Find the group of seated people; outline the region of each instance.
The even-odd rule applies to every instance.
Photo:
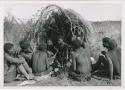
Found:
[[[92,64],[90,52],[88,52],[87,45],[78,38],[77,37],[73,40],[72,41],[72,49],[69,56],[66,54],[68,54],[68,50],[66,49],[67,45],[63,40],[62,38],[59,38],[58,42],[60,47],[58,49],[54,47],[54,46],[51,40],[48,40],[46,45],[46,43],[39,44],[35,51],[33,51],[31,47],[30,42],[22,42],[20,43],[20,47],[19,49],[11,43],[5,43],[4,46],[4,82],[9,82],[15,80],[18,74],[22,74],[26,79],[34,79],[36,75],[37,76],[40,76],[45,75],[51,72],[55,73],[56,72],[60,70],[57,70],[59,65],[57,64],[60,64],[60,67],[66,67],[67,65],[68,69],[67,71],[68,73],[68,77],[76,80],[83,81],[90,80],[92,75],[102,75],[106,76],[111,80],[115,77],[120,78],[121,76],[121,52],[120,48],[117,47],[117,44],[113,39],[106,37],[102,39],[103,46],[107,49],[104,51],[99,51],[101,52],[97,61],[95,62],[97,63]],[[66,62],[65,61],[65,60],[70,57],[70,60]],[[84,44],[84,48],[83,46],[82,44]]]

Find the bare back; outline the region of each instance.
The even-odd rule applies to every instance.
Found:
[[[47,63],[48,65],[47,58],[47,54],[46,53],[41,51],[37,51],[34,55],[33,53],[33,59],[32,57],[33,61],[33,72],[36,73],[40,73],[46,70],[47,70]]]
[[[119,49],[114,49],[116,50],[109,51],[107,54],[110,58],[112,60],[113,66],[113,70],[114,74],[121,75],[121,50]]]
[[[90,57],[88,53],[87,54],[86,49],[81,48],[79,49],[75,52],[74,51],[74,56],[76,64],[76,71],[77,73],[90,74],[91,70],[91,66]]]

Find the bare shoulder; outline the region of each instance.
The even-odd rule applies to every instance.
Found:
[[[32,57],[34,57],[38,56],[40,52],[38,51],[36,51],[32,53]]]
[[[74,53],[74,51],[69,52],[71,53],[72,56]]]
[[[48,56],[46,52],[44,52],[44,55],[47,57]]]
[[[71,54],[72,57],[76,57],[77,53],[74,51],[72,51]]]
[[[88,55],[86,56],[90,55],[88,54],[88,50],[86,49],[81,48],[78,53],[84,56],[84,55]]]
[[[43,52],[39,52],[44,56],[47,57],[47,53],[42,51]]]

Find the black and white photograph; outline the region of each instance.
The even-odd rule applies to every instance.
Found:
[[[14,2],[6,2],[2,4],[3,14],[3,38],[4,36],[3,43],[3,82],[4,87],[12,86],[22,86],[20,87],[29,86],[75,86],[121,86],[121,77],[122,77],[121,73],[122,69],[121,58],[121,40],[122,19],[121,10],[122,6],[121,3],[88,2],[84,2],[80,1],[76,2],[71,1],[67,2],[66,1],[54,2],[43,2],[41,1],[37,2],[33,1],[25,2]]]

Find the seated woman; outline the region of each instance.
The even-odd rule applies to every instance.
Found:
[[[81,45],[81,41],[80,40],[76,38],[76,39],[73,40],[73,43],[74,49],[71,56],[72,59],[71,72],[69,75],[71,78],[79,81],[84,81],[92,79],[91,78],[91,66],[90,55],[89,57],[90,53],[89,55],[86,50],[88,49],[82,47]]]
[[[32,64],[33,73],[38,76],[44,75],[49,73],[50,72],[48,59],[46,51],[47,47],[46,44],[40,44],[37,49],[37,51],[33,53],[32,60],[33,63]]]
[[[14,47],[14,45],[10,43],[6,43],[5,45],[4,43],[4,81],[7,82],[14,80],[16,76],[16,73],[17,67],[21,73],[28,79],[32,79],[34,77],[30,74],[32,74],[29,69],[29,67],[25,61],[24,58],[23,58],[19,56],[20,57],[15,57],[14,53],[15,54],[14,52],[16,51],[13,51]]]
[[[107,52],[104,52],[104,50],[100,56],[99,55],[99,60],[97,62],[94,66],[95,71],[97,69],[99,70],[95,72],[97,73],[93,73],[95,74],[99,73],[97,74],[103,74],[107,76],[108,78],[112,80],[114,76],[115,80],[116,78],[120,78],[121,76],[121,50],[118,46],[117,48],[117,43],[115,42],[116,41],[107,37],[105,37],[104,39],[103,37],[102,43],[103,41],[103,45],[107,50]],[[103,68],[99,69],[101,67],[102,67],[103,64]]]

